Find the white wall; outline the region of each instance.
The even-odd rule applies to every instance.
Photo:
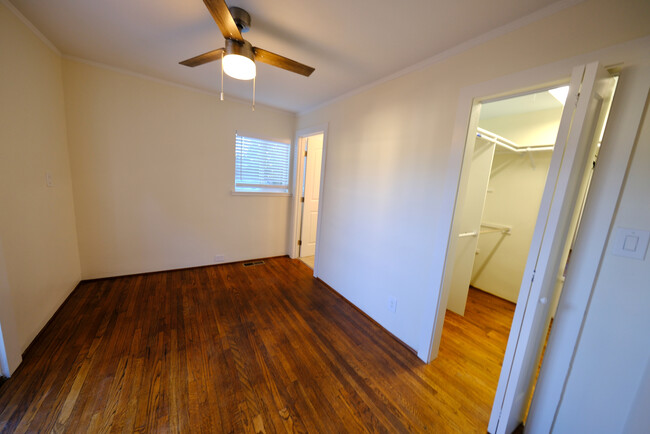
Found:
[[[282,141],[291,141],[295,130],[295,115],[258,105],[253,113],[249,102],[220,101],[218,96],[194,91],[66,59],[64,63],[66,106],[80,253],[83,279],[212,264],[215,255],[224,255],[226,262],[286,254],[289,213],[289,197],[231,195],[234,179],[234,148],[235,132]]]
[[[580,339],[555,424],[555,432],[576,432],[609,433],[622,432],[628,418],[627,432],[646,432],[650,424],[648,366],[650,362],[650,346],[648,338],[650,327],[650,289],[650,253],[642,261],[613,255],[612,247],[617,227],[624,227],[650,231],[650,201],[647,196],[650,183],[650,118],[646,105],[646,111],[618,207],[606,250],[594,288]],[[645,68],[645,87],[639,91],[648,94],[648,74],[650,67]],[[638,430],[642,426],[646,431]]]
[[[491,40],[427,67],[334,102],[319,109],[299,116],[298,127],[303,128],[328,123],[328,143],[319,252],[319,277],[409,345],[418,349],[423,325],[429,320],[423,314],[433,310],[422,301],[438,298],[430,291],[438,291],[434,268],[435,245],[444,241],[437,238],[436,226],[445,211],[438,206],[444,194],[451,142],[459,92],[464,87],[592,51],[646,35],[649,31],[646,18],[650,13],[650,3],[642,1],[611,2],[603,0],[591,0],[580,4]],[[398,298],[396,314],[387,311],[387,298],[392,295]],[[611,60],[624,55],[620,49]]]
[[[629,434],[645,434],[650,423],[650,415],[647,410],[650,405],[650,361],[647,360],[644,375],[639,383],[638,390],[622,431]]]
[[[6,279],[0,279],[1,322],[6,346],[23,351],[29,344],[80,280],[80,270],[66,132],[61,59],[14,15],[3,3],[0,8],[0,120],[0,248],[2,252],[0,270],[6,269]],[[8,333],[7,312],[9,308],[15,319],[15,333]],[[54,187],[46,187],[45,172],[52,172]]]

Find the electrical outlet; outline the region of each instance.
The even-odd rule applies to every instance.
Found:
[[[388,298],[388,302],[387,306],[388,310],[394,313],[396,312],[397,298],[393,296],[391,296]]]
[[[50,171],[46,171],[45,174],[46,186],[49,187],[53,187],[54,185],[53,177],[51,172]]]
[[[215,255],[214,258],[214,262],[220,263],[218,262],[224,262],[225,260],[225,256],[223,255]]]

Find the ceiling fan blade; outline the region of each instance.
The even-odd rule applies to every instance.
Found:
[[[210,12],[214,20],[220,29],[223,35],[226,39],[230,39],[242,42],[244,41],[240,31],[235,22],[227,5],[224,0],[203,0],[206,6]]]
[[[264,63],[290,71],[296,73],[306,76],[310,76],[314,71],[316,69],[279,55],[257,47],[253,48],[255,55],[255,60]]]
[[[186,66],[193,67],[197,66],[217,60],[220,60],[222,57],[222,53],[224,52],[224,48],[218,48],[220,49],[213,50],[194,57],[183,61],[178,63]]]

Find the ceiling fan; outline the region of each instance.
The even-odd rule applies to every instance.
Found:
[[[249,30],[251,21],[250,16],[245,10],[237,7],[228,8],[224,0],[204,0],[205,4],[222,33],[225,39],[225,47],[213,50],[178,63],[186,66],[193,67],[221,59],[223,72],[236,79],[245,80],[255,79],[256,73],[255,61],[261,62],[309,77],[315,69],[285,57],[251,45],[248,41],[243,39],[242,34]]]

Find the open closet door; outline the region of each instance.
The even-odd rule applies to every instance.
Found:
[[[613,89],[613,80],[596,62],[574,68],[542,199],[509,337],[488,429],[489,433],[510,433],[523,421],[545,337],[549,310],[560,267],[561,258],[581,182],[594,136],[595,129],[604,100],[608,99]]]

